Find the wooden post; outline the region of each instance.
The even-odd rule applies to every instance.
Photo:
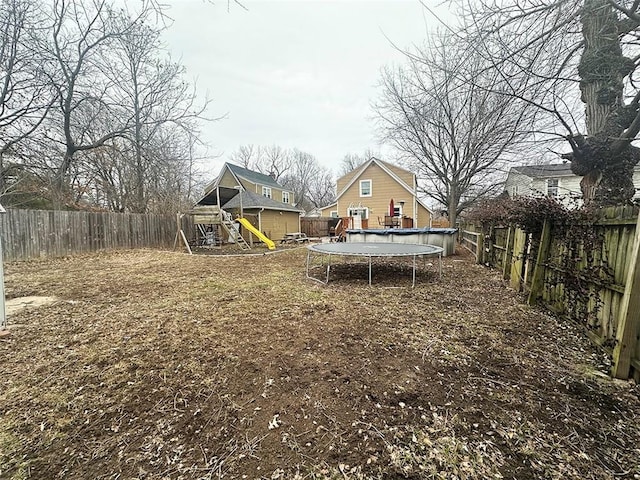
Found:
[[[181,222],[180,213],[176,213],[176,220],[177,228],[174,240],[173,250],[175,250],[176,249],[178,240],[180,235],[181,227]]]
[[[185,246],[189,254],[192,255],[192,251],[189,245],[183,230],[180,230],[180,233]]]
[[[613,354],[612,376],[616,378],[625,379],[629,378],[632,356],[636,348],[638,332],[640,321],[640,213],[636,225],[633,249],[629,260],[630,264],[625,286],[625,291],[619,309],[616,337],[616,343]]]
[[[495,251],[494,247],[495,235],[495,230],[492,224],[489,229],[488,239],[489,243],[486,248],[487,252],[487,256],[486,261],[491,265],[489,266],[495,267]]]
[[[186,237],[181,227],[182,227],[181,222],[182,217],[184,217],[184,214],[177,213],[176,215],[177,223],[177,229],[176,238],[174,241],[174,250],[177,244],[178,236],[180,236],[187,250],[190,255],[192,254],[192,251],[189,245]]]
[[[503,279],[507,279],[509,277],[511,264],[513,255],[512,247],[513,241],[513,236],[514,228],[513,226],[509,226],[507,234],[507,237],[504,254],[503,275]]]
[[[533,275],[531,287],[528,299],[528,304],[533,306],[536,302],[544,285],[544,280],[545,264],[548,260],[548,256],[551,242],[551,225],[549,219],[545,219],[543,226],[538,252]]]
[[[476,241],[476,264],[484,264],[484,234],[482,226],[477,234]]]
[[[512,257],[514,258],[511,269],[510,280],[510,286],[517,291],[520,291],[522,282],[524,249],[526,245],[526,233],[520,229],[515,229],[514,235],[513,250]]]

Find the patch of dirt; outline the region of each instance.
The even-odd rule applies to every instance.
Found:
[[[444,259],[443,279],[439,281],[433,265],[421,271],[413,290],[408,266],[374,265],[373,287],[367,286],[367,274],[362,265],[332,267],[331,282],[325,286],[305,279],[306,249],[295,249],[276,255],[237,257],[187,255],[162,251],[128,251],[10,264],[5,267],[7,296],[45,295],[61,301],[16,313],[9,319],[13,334],[0,340],[0,478],[279,479],[498,479],[594,479],[639,478],[640,402],[635,384],[607,379],[609,358],[591,346],[580,329],[523,304],[495,272],[484,269],[462,254]]]
[[[17,313],[26,308],[35,308],[51,304],[59,300],[55,297],[41,296],[28,296],[24,297],[5,299],[5,312],[7,316]]]

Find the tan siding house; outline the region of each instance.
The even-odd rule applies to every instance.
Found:
[[[295,201],[293,192],[286,189],[271,177],[233,164],[225,163],[217,179],[207,187],[207,191],[219,186],[231,188],[238,186],[242,186],[245,191],[252,192],[289,205],[294,205]]]
[[[387,163],[373,157],[361,166],[337,180],[337,199],[335,203],[322,208],[321,212],[323,217],[335,216],[340,217],[360,217],[368,228],[385,228],[385,216],[390,216],[390,205],[392,199],[395,207],[395,216],[403,220],[401,224],[422,228],[431,226],[431,211],[416,196],[416,178],[414,174],[398,166]]]
[[[286,233],[296,232],[300,232],[300,215],[294,212],[270,210],[264,210],[260,216],[261,221],[260,230],[266,234],[269,238],[277,240],[282,239]]]
[[[231,213],[235,217],[242,216],[248,219],[254,227],[276,243],[288,233],[300,231],[300,216],[304,211],[294,206],[294,193],[285,188],[269,176],[229,163],[225,163],[217,179],[207,186],[204,197],[199,201],[197,205],[220,205],[224,211]],[[256,238],[242,227],[241,233],[247,241],[259,242]]]

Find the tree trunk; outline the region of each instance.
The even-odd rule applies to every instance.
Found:
[[[53,198],[51,198],[53,205],[56,210],[60,210],[69,204],[71,196],[69,173],[70,168],[73,161],[73,156],[75,152],[72,148],[67,147],[53,182]]]
[[[460,200],[460,194],[456,193],[459,192],[455,186],[450,186],[449,201],[447,208],[448,219],[451,227],[455,227]]]
[[[630,125],[635,115],[635,110],[625,106],[623,100],[623,79],[633,68],[633,61],[623,56],[618,33],[619,20],[616,12],[607,0],[585,0],[581,17],[584,48],[578,68],[580,80],[581,98],[585,106],[587,133],[586,139],[580,136],[572,138],[573,153],[567,157],[572,160],[572,171],[576,174],[582,176],[581,187],[585,204],[609,205],[624,203],[631,200],[635,192],[632,179],[634,166],[637,160],[630,145],[620,149],[613,148],[614,143]]]

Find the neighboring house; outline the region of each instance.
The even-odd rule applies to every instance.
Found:
[[[230,163],[225,163],[216,179],[206,187],[204,196],[196,205],[219,205],[224,210],[238,216],[246,217],[257,229],[273,240],[280,240],[287,233],[300,231],[300,216],[304,211],[294,206],[294,195],[271,177]]]
[[[417,182],[415,174],[407,170],[372,157],[370,160],[337,180],[337,201],[320,209],[323,217],[353,217],[366,228],[385,228],[385,217],[390,215],[390,204],[393,199],[394,211],[394,217],[401,219],[400,224],[404,226],[425,227],[431,227],[432,211],[417,198]]]
[[[571,171],[570,162],[560,164],[534,165],[512,167],[509,172],[505,184],[505,191],[513,198],[517,196],[549,196],[557,198],[567,205],[581,202],[582,195],[580,185],[582,177],[576,175]],[[635,198],[640,197],[640,164],[634,170],[633,182],[636,188]]]

